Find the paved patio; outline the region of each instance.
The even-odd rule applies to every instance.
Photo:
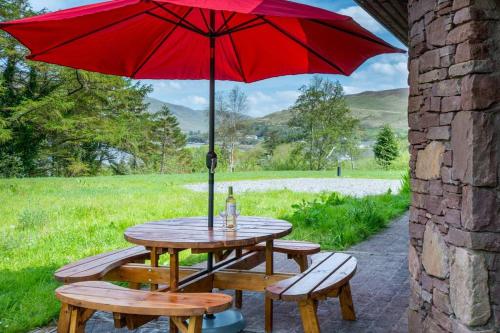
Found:
[[[351,283],[353,298],[358,320],[354,322],[348,322],[341,319],[339,304],[337,299],[331,299],[320,303],[318,314],[321,326],[322,332],[341,332],[400,333],[407,332],[407,313],[409,292],[409,279],[407,267],[408,232],[408,214],[393,222],[388,229],[364,242],[352,247],[346,252],[355,256],[358,260],[358,270]],[[264,305],[262,293],[248,292],[244,294],[244,300],[242,312],[247,320],[246,333],[259,333],[264,331],[264,320],[263,313]],[[273,332],[280,333],[302,332],[300,318],[296,304],[292,303],[275,302],[275,308],[274,313],[275,319]],[[114,329],[111,315],[97,312],[88,323],[86,329],[86,333],[131,332],[126,329]],[[139,333],[158,333],[167,331],[168,322],[164,317],[133,331]],[[294,262],[287,260],[285,255],[276,255],[275,271],[290,272],[298,272],[297,268]],[[38,332],[52,332],[46,329]]]

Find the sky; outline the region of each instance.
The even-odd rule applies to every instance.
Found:
[[[312,75],[294,75],[269,79],[249,84],[223,81],[218,81],[215,88],[219,91],[226,91],[237,85],[247,94],[249,107],[248,114],[255,117],[264,115],[285,109],[293,104],[298,95],[298,89],[311,79]],[[352,94],[369,90],[382,90],[407,87],[407,54],[389,54],[377,56],[367,61],[361,66],[349,77],[338,75],[321,75],[332,80],[338,80],[344,87],[346,94]],[[166,80],[142,80],[142,82],[153,86],[153,91],[149,96],[167,102],[182,105],[195,109],[206,109],[208,105],[208,81],[204,80],[194,81]],[[396,47],[406,49],[404,45],[366,12],[352,0],[294,0],[296,1],[353,17],[360,24],[365,28]],[[46,9],[52,11],[97,2],[96,0],[30,0],[35,9]]]

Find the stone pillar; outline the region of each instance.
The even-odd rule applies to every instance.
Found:
[[[411,155],[410,162],[413,194],[409,230],[411,239],[409,251],[409,266],[411,278],[411,294],[409,316],[409,332],[500,332],[500,67],[500,0],[409,0],[410,49],[409,54],[409,136]]]

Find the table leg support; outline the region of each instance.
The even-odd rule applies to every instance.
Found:
[[[175,292],[178,288],[179,276],[179,251],[175,249],[169,249],[170,261],[170,275],[169,288],[171,292]],[[177,326],[174,322],[172,318],[170,318],[170,333],[176,333],[178,332],[178,328]]]
[[[154,247],[152,247],[150,251],[151,255],[150,259],[151,263],[150,262],[151,267],[158,267],[159,265],[159,258],[160,252],[158,248]],[[153,291],[157,290],[158,288],[158,284],[151,284],[150,286],[150,290]]]
[[[265,300],[265,333],[271,333],[273,328],[273,300],[266,297]],[[265,257],[266,255],[266,275],[270,275],[274,274],[274,269],[273,246],[273,240],[271,240],[266,242]]]

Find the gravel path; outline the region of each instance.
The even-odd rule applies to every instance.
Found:
[[[400,180],[368,179],[344,178],[291,178],[289,179],[248,180],[246,181],[222,182],[217,182],[215,191],[219,193],[226,193],[228,186],[233,185],[235,193],[250,192],[263,192],[271,190],[283,190],[287,189],[296,192],[310,192],[314,193],[327,192],[338,192],[345,195],[349,195],[361,197],[366,195],[381,194],[387,192],[388,188],[395,192],[399,191],[400,186]],[[185,188],[199,192],[206,192],[208,184],[204,183],[193,184],[185,185]]]

